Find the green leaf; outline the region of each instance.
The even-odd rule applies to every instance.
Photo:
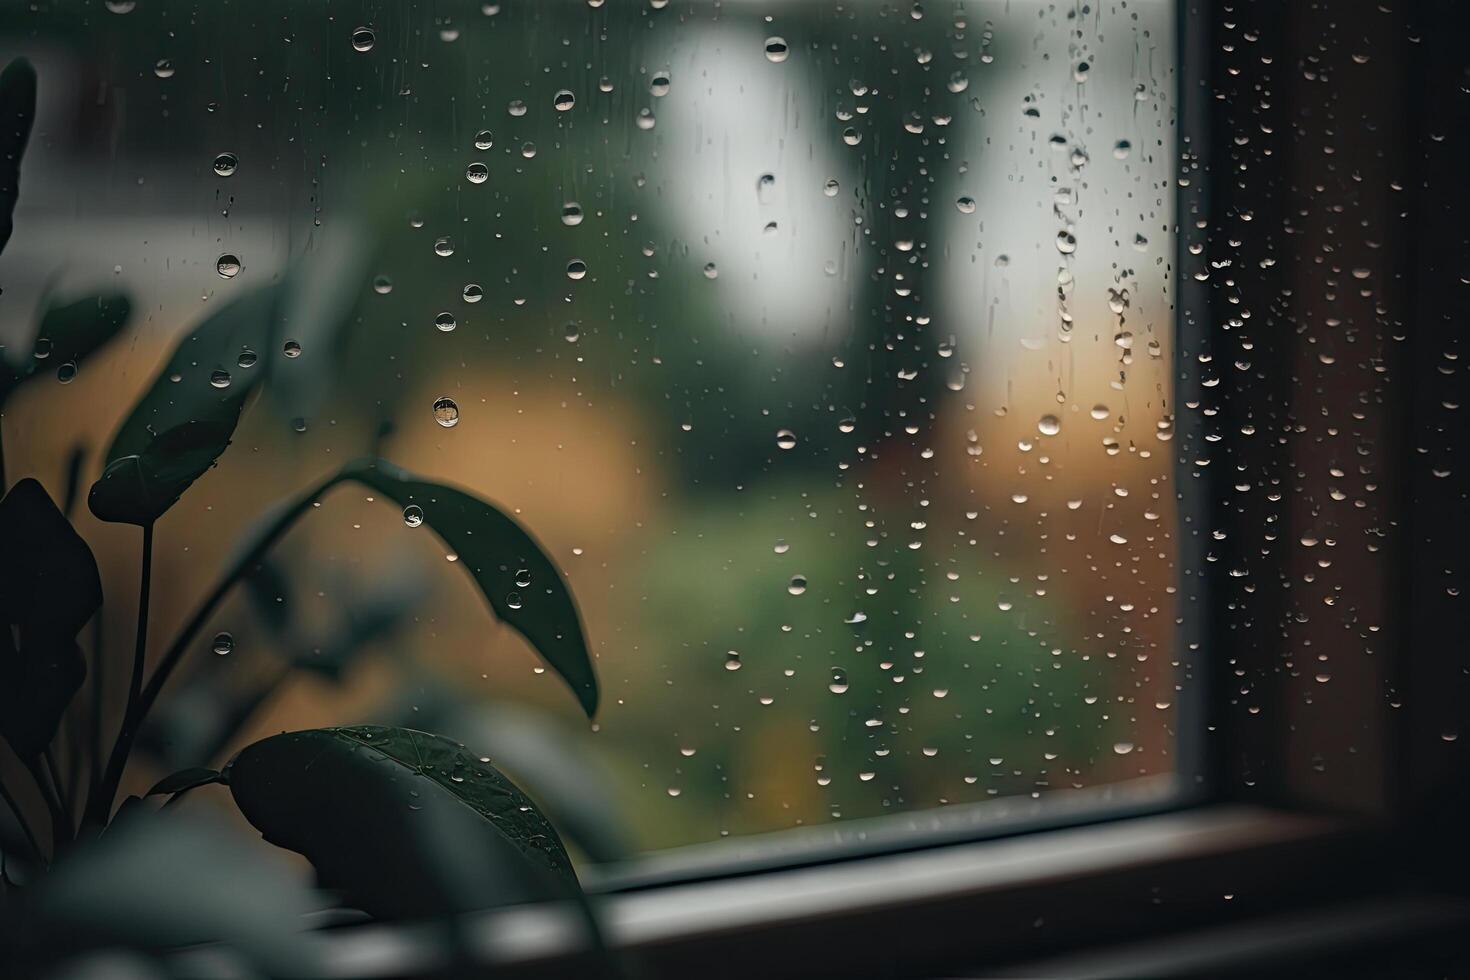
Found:
[[[85,661],[74,640],[77,633],[101,605],[102,595],[98,567],[89,548],[35,479],[23,479],[0,502],[0,732],[23,758],[33,758],[52,741],[64,711],[85,677]]]
[[[66,363],[74,363],[105,345],[122,329],[131,314],[131,304],[126,294],[115,293],[86,297],[67,304],[52,303],[42,317],[31,352],[24,362],[18,365],[0,361],[0,404],[21,384],[32,378],[45,376]]]
[[[568,682],[589,718],[595,714],[599,698],[598,683],[573,597],[553,562],[525,529],[494,506],[462,490],[419,479],[383,459],[350,463],[341,474],[371,487],[404,507],[413,504],[422,508],[424,520],[452,548],[497,615],[524,636],[549,665]]]
[[[255,290],[228,303],[182,340],[145,395],[121,427],[108,452],[103,474],[89,492],[89,507],[100,520],[146,526],[161,516],[193,482],[211,467],[229,444],[247,399],[264,375],[265,368],[257,362],[274,349],[283,286],[278,283]],[[241,368],[238,363],[244,350],[256,354],[255,366]],[[218,371],[228,376],[228,385],[218,388],[213,379]]]
[[[202,767],[192,767],[174,773],[157,782],[145,795],[174,794],[205,785],[224,782],[221,772],[214,769]]]
[[[373,726],[299,731],[273,736],[246,747],[226,766],[225,777],[240,811],[271,843],[302,854],[313,863],[325,887],[343,890],[351,902],[381,919],[435,916],[506,904],[579,895],[575,874],[563,844],[546,818],[504,775],[446,738],[411,730]]]
[[[0,75],[0,253],[5,249],[13,230],[13,211],[18,198],[20,164],[35,118],[37,80],[35,70],[26,58],[17,58],[9,63]]]

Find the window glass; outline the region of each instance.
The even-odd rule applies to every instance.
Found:
[[[429,528],[358,488],[334,490],[274,554],[273,576],[227,602],[165,699],[143,746],[160,774],[281,729],[376,720],[447,733],[478,747],[538,792],[572,799],[611,830],[608,854],[1106,786],[1166,787],[1178,767],[1181,577],[1173,431],[1175,82],[1173,5],[1159,0],[908,2],[611,0],[484,4],[111,1],[6,11],[0,47],[36,62],[41,100],[0,298],[9,348],[48,293],[123,289],[138,313],[128,337],[6,406],[6,457],[56,482],[79,446],[89,482],[119,421],[175,343],[221,303],[294,270],[313,285],[291,306],[283,349],[242,350],[223,381],[268,359],[290,362],[247,412],[231,449],[157,527],[154,622],[182,622],[247,525],[271,503],[353,457],[374,454],[500,502],[535,534],[565,573],[582,611],[604,694],[594,725],[516,634],[486,617],[482,599]],[[106,574],[134,572],[136,537],[79,515]],[[298,616],[292,634],[271,629],[271,606],[285,596]],[[127,636],[130,600],[107,603],[108,629]]]

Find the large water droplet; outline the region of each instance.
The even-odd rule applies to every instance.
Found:
[[[439,313],[435,320],[435,326],[438,331],[446,333],[454,331],[457,326],[456,318],[448,311]]]
[[[453,427],[459,423],[460,413],[456,402],[448,396],[441,396],[433,402],[432,410],[435,421],[441,426],[447,428]]]
[[[564,225],[570,227],[574,227],[581,224],[584,216],[581,206],[576,202],[566,202],[563,206],[561,214],[561,220]]]
[[[798,574],[792,576],[788,584],[787,590],[790,595],[797,596],[802,595],[807,589],[808,583],[805,576]]]
[[[482,184],[486,182],[489,174],[487,165],[481,162],[473,162],[466,167],[466,179],[473,184]]]
[[[556,110],[561,111],[567,111],[573,108],[575,104],[575,96],[570,90],[562,89],[555,94],[553,103]]]
[[[232,254],[227,253],[219,256],[216,265],[217,274],[222,278],[231,279],[237,276],[241,270],[241,264],[239,258]]]
[[[421,526],[424,522],[424,516],[422,508],[416,504],[409,504],[403,510],[403,518],[405,525],[411,528],[415,528]]]
[[[231,633],[222,631],[216,634],[212,641],[211,649],[216,654],[222,656],[230,654],[234,648],[234,639]]]
[[[786,40],[779,36],[771,36],[766,39],[764,45],[765,55],[768,61],[775,63],[781,63],[788,59],[789,49]]]
[[[214,172],[221,177],[228,177],[234,174],[238,166],[238,159],[235,153],[223,152],[216,156],[213,165]]]
[[[797,438],[793,431],[789,429],[782,429],[777,432],[776,442],[779,448],[783,450],[790,450],[795,448],[797,444]]]
[[[373,48],[375,41],[375,33],[370,27],[360,26],[353,31],[351,37],[351,43],[354,50],[365,53]]]
[[[569,279],[576,280],[582,280],[587,274],[588,269],[585,261],[578,259],[574,259],[567,264],[566,269],[566,274]]]

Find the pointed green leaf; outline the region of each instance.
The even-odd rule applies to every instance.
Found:
[[[33,757],[51,742],[64,711],[85,677],[85,662],[74,636],[99,608],[102,596],[99,572],[90,549],[36,480],[24,478],[0,500],[0,732],[24,758]]]
[[[31,351],[21,364],[13,364],[0,360],[0,403],[21,383],[32,378],[48,376],[63,365],[73,364],[106,344],[121,330],[131,314],[131,303],[125,294],[114,293],[87,297],[65,304],[52,303],[43,315]]]
[[[350,463],[341,473],[382,493],[402,507],[412,504],[422,508],[424,520],[458,555],[458,563],[468,571],[498,617],[521,633],[554,670],[568,682],[589,717],[595,714],[599,698],[598,686],[576,605],[557,568],[538,543],[516,521],[487,502],[458,489],[423,480],[382,459]]]
[[[204,767],[192,767],[174,773],[162,779],[146,792],[146,796],[178,793],[201,786],[224,781],[220,771]]]
[[[0,75],[0,253],[5,249],[13,230],[12,216],[18,197],[20,164],[35,118],[37,81],[35,70],[26,58],[17,58],[9,63]]]
[[[236,298],[207,319],[177,346],[157,378],[122,426],[108,452],[104,472],[89,494],[89,507],[100,520],[145,525],[160,517],[194,481],[211,467],[229,444],[247,399],[264,374],[264,366],[239,367],[240,353],[249,350],[259,358],[275,344],[283,285],[273,284]],[[215,382],[219,371],[229,380],[222,388]]]
[[[563,897],[578,892],[576,877],[563,844],[546,818],[504,775],[446,738],[411,730],[368,726],[283,733],[245,747],[228,765],[224,773],[239,809],[267,841],[305,855],[315,866],[324,885],[345,891],[350,901],[379,918],[431,916],[517,902]]]

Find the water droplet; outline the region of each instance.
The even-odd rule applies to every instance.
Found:
[[[830,197],[835,197],[839,192],[840,187],[839,182],[835,179],[829,179],[824,183],[823,190],[824,195]]]
[[[469,283],[464,286],[462,292],[462,297],[465,303],[474,304],[480,302],[483,297],[483,291],[482,287],[474,283]]]
[[[172,77],[175,73],[175,69],[171,59],[166,58],[157,60],[154,68],[154,72],[157,77],[161,79],[167,79]]]
[[[297,341],[288,339],[284,342],[282,352],[285,357],[294,359],[300,356],[302,352],[301,346]]]
[[[1056,248],[1061,254],[1068,255],[1073,254],[1076,250],[1077,244],[1076,239],[1072,232],[1065,230],[1058,232],[1056,238]]]
[[[561,111],[567,111],[573,108],[575,104],[575,97],[573,93],[566,89],[562,89],[555,94],[553,103],[556,110]]]
[[[370,28],[361,25],[353,31],[351,37],[351,43],[354,50],[363,53],[370,51],[373,47],[375,42],[375,32]]]
[[[243,369],[248,369],[254,366],[258,360],[258,356],[256,352],[249,348],[243,348],[240,352],[237,358],[237,366]]]
[[[58,382],[62,384],[70,384],[75,378],[78,371],[78,367],[76,361],[67,361],[58,366],[56,374]]]
[[[715,262],[712,261],[705,264],[703,268],[703,275],[708,279],[713,280],[718,277],[718,270]]]
[[[667,70],[657,72],[650,78],[649,93],[655,97],[663,97],[668,94],[671,84],[671,79],[670,74]]]
[[[564,332],[564,338],[569,343],[576,343],[580,337],[578,325],[574,322],[569,322],[565,325]]]
[[[566,202],[563,206],[561,214],[561,220],[564,225],[570,227],[574,227],[581,224],[584,216],[581,206],[576,202]]]
[[[451,428],[458,424],[460,417],[459,409],[455,401],[447,396],[442,396],[434,401],[432,408],[434,420],[442,427]]]
[[[863,137],[855,128],[849,127],[844,130],[842,138],[845,143],[850,146],[855,146],[861,143]]]
[[[454,331],[457,326],[456,318],[448,311],[439,313],[435,320],[435,326],[438,331],[446,333]]]
[[[232,152],[223,152],[216,157],[213,163],[214,172],[221,177],[228,177],[234,174],[238,166],[238,157]]]
[[[415,528],[421,526],[424,522],[424,516],[422,508],[418,505],[414,504],[409,504],[403,508],[403,518],[405,525],[411,528]]]
[[[106,0],[105,6],[109,12],[120,15],[132,12],[136,6],[136,0]]]
[[[1131,143],[1127,140],[1118,140],[1113,147],[1113,156],[1120,160],[1125,159],[1129,156],[1131,149]]]
[[[575,259],[566,264],[566,274],[569,279],[575,280],[579,280],[585,277],[587,273],[587,265],[583,260]]]
[[[216,634],[212,641],[211,648],[216,655],[224,656],[230,654],[234,648],[234,640],[231,633],[222,631]]]
[[[1053,436],[1059,433],[1061,427],[1059,419],[1054,415],[1048,414],[1042,416],[1038,421],[1038,430],[1044,435]]]
[[[1108,406],[1100,403],[1093,406],[1090,412],[1091,417],[1096,420],[1105,420],[1110,415],[1110,410]]]
[[[222,369],[215,369],[210,376],[210,384],[214,387],[220,389],[228,388],[231,383],[231,375],[226,371]]]
[[[467,180],[473,184],[482,184],[486,182],[489,174],[487,165],[481,162],[473,162],[467,166],[465,174]]]
[[[521,595],[517,592],[510,592],[506,598],[506,604],[510,609],[517,610],[522,608],[523,603]]]
[[[956,202],[956,207],[961,213],[970,214],[974,213],[976,209],[976,202],[972,197],[966,196],[960,196]]]
[[[834,667],[831,672],[831,678],[828,687],[832,694],[842,694],[847,692],[849,688],[849,680],[847,674],[843,669]]]
[[[797,574],[792,576],[788,584],[787,590],[790,595],[797,596],[801,595],[807,590],[808,584],[806,576]]]
[[[775,63],[782,63],[788,58],[789,50],[787,43],[784,38],[777,36],[771,36],[766,39],[764,45],[765,55],[768,61]]]
[[[778,539],[773,546],[774,553],[779,554],[784,554],[788,552],[790,547],[788,543],[783,539]]]
[[[507,107],[507,111],[510,116],[515,117],[520,117],[525,116],[528,110],[527,106],[524,101],[518,99],[509,101]]]
[[[239,258],[232,254],[227,253],[219,256],[216,266],[217,272],[221,278],[232,279],[241,271],[241,264]]]
[[[776,442],[779,448],[783,450],[790,450],[795,448],[797,444],[797,438],[793,431],[789,429],[782,429],[777,432]]]
[[[652,130],[656,124],[656,118],[651,108],[646,107],[639,110],[635,120],[637,128],[645,131]]]
[[[481,130],[474,137],[473,144],[476,149],[483,151],[493,148],[493,134],[488,130]]]
[[[726,670],[731,671],[739,670],[742,666],[739,652],[733,650],[729,650],[726,655],[726,659],[724,665]]]
[[[1135,745],[1131,742],[1125,741],[1121,741],[1114,744],[1113,751],[1119,755],[1127,755],[1134,751]]]

